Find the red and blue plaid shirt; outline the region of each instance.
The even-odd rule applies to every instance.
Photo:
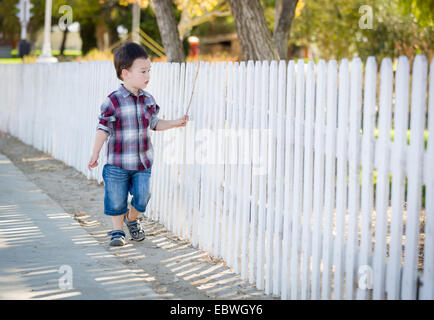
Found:
[[[114,165],[126,170],[140,170],[148,169],[152,166],[154,153],[148,130],[148,126],[154,131],[159,119],[157,116],[160,108],[156,103],[152,95],[140,88],[137,96],[132,93],[121,84],[117,90],[109,94],[101,105],[101,113],[98,118],[99,122],[97,126],[97,130],[101,129],[107,133],[109,137],[107,148],[107,163]]]

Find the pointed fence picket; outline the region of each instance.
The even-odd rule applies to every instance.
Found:
[[[421,299],[432,300],[434,299],[434,197],[430,196],[434,193],[434,143],[432,137],[428,142],[426,157],[424,159],[424,172],[423,177],[425,178],[426,192],[425,196],[426,202],[426,210],[425,215],[426,219],[425,224],[424,255],[424,269],[422,278]],[[430,66],[429,92],[428,119],[428,132],[434,132],[434,95],[431,93],[434,92],[434,60],[432,60]],[[398,285],[400,283],[394,279]]]

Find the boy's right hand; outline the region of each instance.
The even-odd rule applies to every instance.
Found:
[[[89,171],[93,168],[97,166],[98,166],[98,162],[99,154],[92,154],[92,155],[89,161],[88,166]]]

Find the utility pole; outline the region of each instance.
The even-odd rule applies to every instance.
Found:
[[[57,58],[53,57],[51,54],[51,18],[52,4],[52,0],[46,0],[45,11],[44,35],[44,40],[43,44],[42,53],[37,59],[36,62],[40,62],[44,63],[49,62],[58,62]]]

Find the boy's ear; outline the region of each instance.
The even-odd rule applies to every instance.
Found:
[[[121,74],[122,79],[124,80],[126,77],[128,73],[128,70],[126,69],[122,69]]]

